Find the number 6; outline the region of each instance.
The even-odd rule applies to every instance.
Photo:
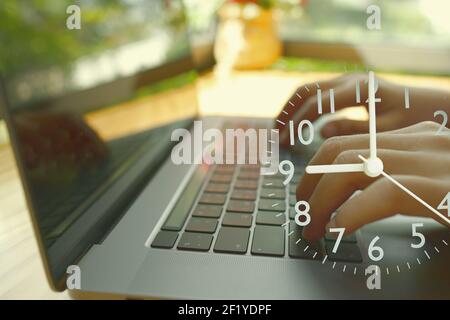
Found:
[[[374,261],[381,261],[384,256],[384,252],[382,248],[378,246],[375,246],[375,244],[380,238],[381,237],[377,236],[370,242],[369,246],[368,251],[369,258]],[[376,252],[378,253],[375,257],[374,252]]]

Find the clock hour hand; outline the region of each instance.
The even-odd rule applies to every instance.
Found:
[[[365,167],[364,163],[361,163],[357,164],[343,164],[321,165],[310,165],[306,167],[305,171],[309,174],[314,174],[335,173],[356,172],[364,172],[364,167]]]

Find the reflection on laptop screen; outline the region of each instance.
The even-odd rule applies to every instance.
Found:
[[[0,4],[0,20],[7,21],[8,30],[0,29],[2,44],[8,43],[8,50],[0,50],[0,68],[8,101],[7,109],[11,122],[10,126],[26,182],[28,195],[53,276],[58,279],[64,271],[60,266],[67,258],[58,243],[63,236],[111,186],[146,154],[154,152],[145,168],[149,174],[162,159],[165,150],[169,150],[170,133],[174,127],[188,126],[196,112],[195,73],[192,67],[184,12],[181,1],[114,0],[106,1],[96,0],[80,2],[81,28],[70,30],[65,23],[70,15],[66,11],[73,1],[49,1],[29,2],[11,1]],[[69,242],[64,241],[65,250],[70,249]],[[72,243],[72,246],[82,250],[81,246]]]

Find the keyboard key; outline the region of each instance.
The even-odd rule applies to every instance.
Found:
[[[213,174],[210,179],[211,182],[224,183],[229,183],[232,181],[233,175],[227,174]]]
[[[296,184],[290,184],[289,187],[289,192],[290,194],[294,194],[294,195],[296,194],[297,186]]]
[[[199,192],[205,178],[207,171],[201,170],[196,170],[194,174],[174,207],[165,222],[162,228],[163,230],[174,231],[179,231],[183,225],[194,202]]]
[[[232,213],[226,213],[222,221],[222,225],[227,226],[243,227],[247,228],[251,227],[252,223],[252,215],[248,214],[234,213],[230,212]]]
[[[340,243],[336,253],[332,252],[335,242],[333,241],[325,241],[325,245],[326,251],[331,261],[352,262],[358,263],[362,262],[362,257],[358,246],[354,243],[348,243],[342,242]]]
[[[209,234],[199,233],[188,232],[184,232],[179,241],[177,248],[180,250],[206,251],[208,251],[211,245],[213,238],[213,236]]]
[[[258,203],[258,208],[259,210],[268,211],[285,212],[286,208],[286,205],[284,200],[279,200],[273,199],[275,200],[265,199],[260,199]]]
[[[214,248],[214,252],[233,253],[245,254],[247,250],[250,232],[248,229],[227,227],[222,227],[219,231],[216,242]]]
[[[286,195],[286,194],[285,190],[281,189],[271,188],[265,188],[265,187],[261,189],[261,198],[280,199],[285,199]]]
[[[280,226],[286,222],[286,220],[285,216],[283,212],[279,213],[280,212],[262,211],[258,211],[256,218],[256,224],[269,225],[275,225]]]
[[[285,187],[282,180],[269,178],[265,177],[263,181],[263,187],[268,187],[273,188],[284,189]]]
[[[297,201],[296,199],[296,195],[290,195],[289,198],[289,205],[293,207],[294,207]]]
[[[228,204],[227,211],[234,212],[253,213],[253,212],[255,208],[255,203],[252,201],[231,200],[230,200]]]
[[[233,174],[235,170],[236,166],[234,165],[227,165],[223,164],[221,165],[217,165],[215,169],[214,173],[218,173]]]
[[[256,200],[257,194],[255,190],[236,189],[236,190],[233,191],[231,195],[231,199],[239,200],[243,200],[252,201]]]
[[[228,193],[228,191],[230,186],[229,184],[219,183],[209,183],[206,188],[205,190],[206,192],[217,193]]]
[[[160,231],[156,236],[151,245],[151,247],[158,248],[172,248],[174,245],[178,236],[178,232],[172,231]]]
[[[310,259],[322,259],[321,247],[319,242],[312,243],[302,238],[302,228],[291,221],[290,226],[290,234],[293,230],[293,233],[289,237],[289,244],[288,253],[291,258]]]
[[[206,218],[192,217],[189,221],[185,229],[186,231],[193,232],[210,233],[214,233],[216,229],[218,221],[216,219]]]
[[[240,189],[245,189],[256,190],[258,187],[258,181],[252,180],[237,180],[235,183],[235,188]]]
[[[294,164],[294,170],[295,174],[298,174],[303,175],[305,172],[305,168],[304,164],[303,166],[295,166]]]
[[[266,178],[269,179],[274,179],[284,181],[286,179],[286,175],[283,174],[279,172],[276,172],[278,173],[267,175]]]
[[[356,235],[353,232],[352,234],[346,235],[342,237],[341,242],[354,243],[358,242],[357,241]],[[330,233],[332,234],[327,233],[325,236],[325,240],[330,241],[334,241],[336,240],[336,236],[338,236],[338,233]]]
[[[219,218],[222,212],[223,207],[222,206],[210,205],[205,205],[199,204],[194,210],[193,214],[191,215],[198,217],[218,218]]]
[[[245,165],[241,165],[241,172],[243,171],[247,171],[260,172],[260,165],[256,164],[249,164]]]
[[[199,203],[206,204],[211,204],[222,205],[224,204],[226,199],[226,195],[222,194],[206,193],[204,193],[201,197],[199,201]]]
[[[296,214],[295,209],[294,207],[289,207],[289,219],[294,219]]]
[[[244,179],[253,180],[258,180],[260,176],[260,172],[258,171],[241,171],[238,176],[238,179],[246,180]]]
[[[257,225],[254,229],[253,239],[251,253],[255,255],[280,256],[284,256],[285,244],[285,233],[282,227],[275,226],[271,226]]]
[[[302,176],[302,174],[294,174],[290,182],[290,184],[293,184],[297,185],[299,183],[300,179]]]

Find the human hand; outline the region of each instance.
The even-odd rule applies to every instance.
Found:
[[[443,223],[445,222],[386,178],[382,176],[371,178],[364,173],[352,173],[329,174],[319,175],[303,175],[297,189],[297,200],[305,200],[309,202],[311,209],[311,223],[304,228],[303,235],[307,240],[319,240],[329,228],[341,227],[345,228],[346,234],[351,233],[366,224],[378,220],[400,213],[417,216],[432,217]],[[384,163],[384,171],[435,208],[440,204],[450,189],[450,130],[445,129],[441,135],[436,135],[436,131],[441,126],[433,122],[423,122],[415,125],[394,131],[377,134],[378,156]],[[326,140],[309,164],[337,164],[360,163],[359,154],[366,158],[369,154],[369,134],[335,137]],[[350,199],[353,193],[358,190],[363,190]],[[337,214],[331,219],[332,215],[336,210]]]
[[[424,88],[413,88],[409,89],[411,109],[404,108],[404,87],[378,78],[378,89],[375,96],[382,99],[377,104],[377,131],[381,132],[405,127],[419,122],[432,119],[435,111],[431,106],[447,111],[450,115],[450,92]],[[334,89],[335,110],[363,104],[367,108],[367,74],[353,73],[329,80],[317,83],[322,90],[322,104],[323,110],[329,110],[329,89]],[[317,107],[316,82],[299,87],[285,105],[282,112],[276,118],[286,124],[290,120],[294,120],[294,127],[298,126],[300,120],[307,120],[314,121],[320,116],[317,112]],[[368,132],[368,121],[341,119],[327,123],[321,130],[322,136],[326,138],[334,136]],[[287,145],[289,140],[289,133],[286,126],[276,122],[276,128],[280,130],[280,141],[281,145]],[[355,93],[357,80],[360,85],[360,104],[356,103]]]

